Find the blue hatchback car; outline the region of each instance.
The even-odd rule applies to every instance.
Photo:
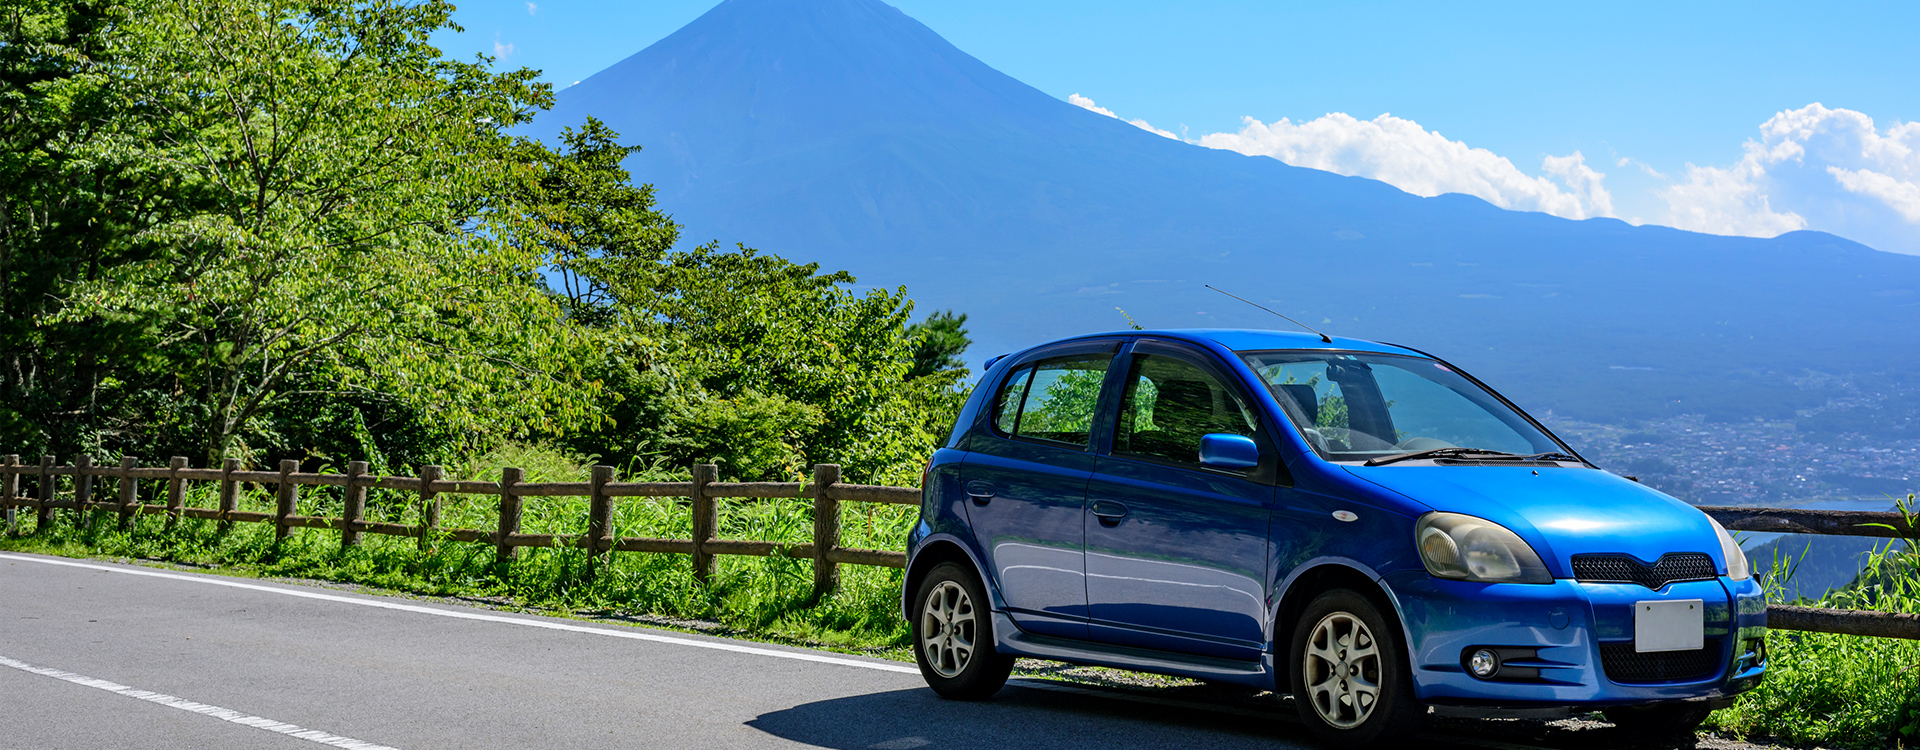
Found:
[[[911,534],[903,600],[922,674],[941,696],[979,700],[998,690],[1018,656],[1198,678],[1291,694],[1307,727],[1330,745],[1371,746],[1412,728],[1426,714],[1547,717],[1598,709],[1623,728],[1652,732],[1686,730],[1760,681],[1765,670],[1766,603],[1737,544],[1715,520],[1677,499],[1594,467],[1530,416],[1455,366],[1415,349],[1366,341],[1257,330],[1170,330],[1093,335],[1058,341],[991,361],[947,441],[927,465],[920,520]]]

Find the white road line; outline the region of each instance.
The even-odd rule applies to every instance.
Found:
[[[390,747],[251,715],[211,705],[193,702],[174,696],[137,689],[105,680],[49,668],[35,666],[0,655],[0,665],[154,703],[159,705],[209,716],[238,724],[348,750],[397,750]]]
[[[206,576],[193,576],[133,568],[101,565],[20,555],[0,554],[0,559],[70,567],[228,587],[303,598],[452,618],[523,626],[684,646],[906,674],[919,674],[917,667],[905,665],[837,657],[814,653],[778,650],[725,642],[707,641],[664,635],[638,630],[619,630],[470,612],[447,610],[380,600],[357,598],[245,583]]]
[[[626,631],[433,608],[259,585],[207,577],[0,553],[0,559],[70,567],[230,587],[282,595],[460,619],[484,621],[701,648],[907,674],[919,674],[913,666],[841,658],[812,653],[775,650],[722,642],[711,642],[638,631]],[[1016,678],[1010,682],[1019,687],[1230,714],[1253,718],[1274,718],[1274,714],[1250,709],[1138,695],[1031,678]],[[1421,738],[1507,750],[1536,750],[1534,746],[1424,734]],[[180,707],[211,714],[222,709],[185,702],[171,696],[150,694],[99,681],[137,698],[146,695],[181,702]],[[0,665],[55,676],[70,674],[28,666],[0,656]],[[291,728],[293,732],[310,732],[256,717],[242,717],[231,711],[236,722],[256,721]],[[382,750],[380,745],[337,745],[365,750]],[[70,681],[86,684],[89,679],[72,674]]]

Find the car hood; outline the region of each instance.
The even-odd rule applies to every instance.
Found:
[[[1556,577],[1570,578],[1570,556],[1585,553],[1625,553],[1650,563],[1671,552],[1699,552],[1713,556],[1722,572],[1726,569],[1716,533],[1705,513],[1675,498],[1608,472],[1590,469],[1507,466],[1345,466],[1351,474],[1436,510],[1470,515],[1493,521],[1513,530],[1537,550]]]

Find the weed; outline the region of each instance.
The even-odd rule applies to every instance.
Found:
[[[898,649],[907,642],[907,626],[897,612],[902,570],[842,564],[840,588],[832,595],[811,603],[812,570],[809,558],[719,556],[711,583],[698,583],[686,555],[615,552],[589,570],[590,558],[579,549],[521,548],[512,564],[495,566],[493,545],[440,540],[421,550],[416,539],[367,534],[359,546],[342,551],[337,531],[297,529],[278,542],[271,523],[236,523],[223,533],[215,520],[183,519],[170,531],[161,515],[141,516],[130,531],[120,531],[110,511],[95,511],[87,523],[75,524],[64,510],[51,528],[27,536],[0,539],[0,548],[72,556],[110,556],[227,567],[241,574],[339,581],[427,595],[484,597],[524,606],[717,621],[729,629],[782,639],[852,649]],[[810,499],[721,500],[719,538],[810,544],[812,532]],[[623,498],[616,501],[612,519],[616,536],[691,538],[691,503],[679,498]],[[918,508],[844,503],[842,545],[900,550]],[[478,479],[498,478],[500,466],[528,464],[527,481],[581,481],[590,457],[540,457],[504,454],[487,456],[449,470],[451,476]],[[531,534],[584,534],[588,512],[587,498],[524,497],[522,531]],[[442,527],[490,530],[497,526],[497,497],[442,495]],[[377,489],[369,491],[366,520],[407,524],[419,521],[418,494]],[[338,487],[302,487],[297,514],[338,516],[344,503]],[[269,488],[242,486],[238,509],[271,512],[275,501]],[[197,507],[217,506],[213,485],[190,486],[187,504]],[[675,479],[655,466],[638,479]]]
[[[1783,738],[1798,743],[1838,743],[1863,747],[1910,747],[1920,740],[1920,642],[1822,633],[1773,631],[1768,636],[1769,670],[1761,686],[1743,695],[1734,707],[1714,713],[1711,726],[1739,736]],[[1910,538],[1901,543],[1891,542],[1873,551],[1853,583],[1806,604],[1814,607],[1920,613],[1920,548]],[[1782,600],[1793,566],[1776,564],[1763,582],[1772,602]],[[1914,496],[1910,495],[1897,506],[1912,519]]]

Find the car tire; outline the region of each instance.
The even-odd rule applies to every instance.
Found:
[[[954,562],[943,562],[929,571],[915,594],[910,627],[917,664],[928,685],[942,697],[958,700],[983,700],[997,692],[1008,679],[1014,659],[997,653],[992,636],[991,613],[984,587],[970,567]]]
[[[1287,663],[1291,693],[1300,716],[1310,732],[1325,745],[1343,748],[1374,748],[1401,738],[1418,728],[1427,710],[1416,699],[1400,630],[1373,599],[1350,589],[1334,589],[1322,594],[1309,603],[1294,627]]]
[[[1626,732],[1651,737],[1662,737],[1692,733],[1711,714],[1711,709],[1702,701],[1618,707],[1603,710],[1604,716],[1617,727]]]

